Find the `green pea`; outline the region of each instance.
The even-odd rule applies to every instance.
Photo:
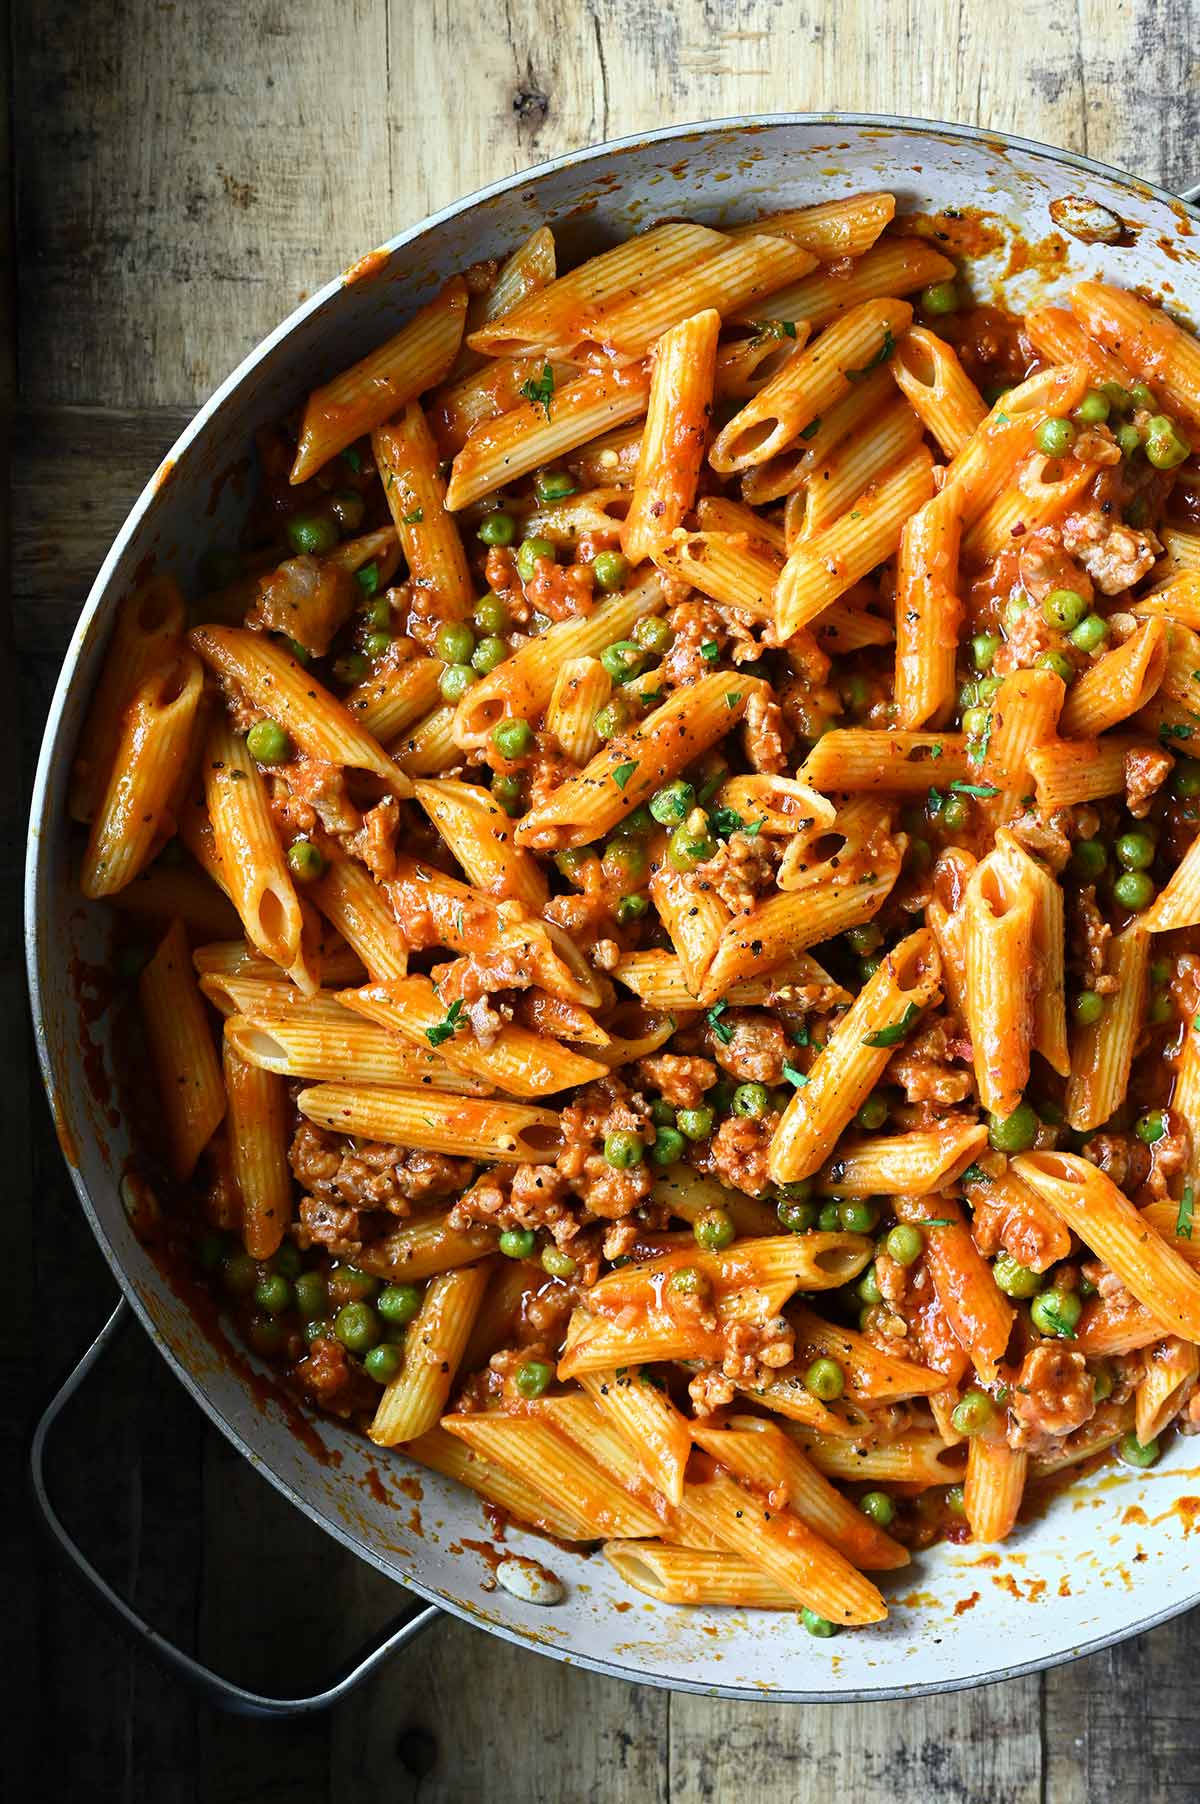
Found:
[[[953,1411],[950,1419],[957,1433],[970,1437],[980,1434],[991,1424],[996,1410],[990,1396],[981,1390],[973,1388],[968,1390]]]
[[[777,1202],[776,1213],[781,1225],[791,1233],[807,1232],[814,1224],[818,1213],[816,1204],[811,1200],[783,1197]]]
[[[676,1118],[676,1109],[662,1096],[654,1098],[650,1105],[650,1117],[656,1127],[668,1126],[674,1127]]]
[[[403,1356],[399,1348],[391,1344],[380,1344],[368,1349],[363,1360],[363,1369],[372,1380],[381,1385],[387,1385],[397,1376],[401,1368]]]
[[[1155,843],[1149,834],[1143,831],[1130,831],[1120,836],[1115,843],[1114,849],[1118,862],[1127,870],[1136,871],[1145,870],[1153,863],[1155,855]]]
[[[905,1267],[912,1265],[924,1251],[924,1236],[920,1228],[911,1224],[899,1223],[889,1231],[884,1242],[884,1249],[893,1260]]]
[[[829,1638],[837,1634],[837,1628],[833,1623],[808,1607],[803,1606],[800,1613],[801,1620],[807,1632],[815,1638]]]
[[[1075,675],[1075,668],[1065,654],[1053,649],[1039,655],[1036,661],[1037,667],[1051,670],[1066,684],[1070,683]]]
[[[702,1273],[692,1267],[681,1267],[672,1272],[668,1281],[668,1288],[680,1296],[694,1296],[703,1294],[707,1288],[707,1281]]]
[[[567,471],[539,471],[534,478],[534,493],[540,503],[551,503],[568,497],[576,492],[578,486],[574,478]]]
[[[977,694],[980,702],[990,701],[1003,688],[1003,678],[993,675],[984,677],[977,684]]]
[[[543,1270],[550,1276],[562,1280],[572,1277],[577,1269],[575,1259],[556,1245],[551,1244],[545,1247],[541,1253],[540,1262]]]
[[[887,1101],[881,1095],[872,1095],[866,1099],[857,1112],[855,1119],[858,1125],[867,1131],[872,1132],[882,1127],[887,1120],[889,1111]]]
[[[942,824],[948,831],[957,832],[966,828],[971,817],[971,811],[968,799],[960,795],[952,795],[945,802],[941,815]]]
[[[509,654],[505,640],[497,636],[487,636],[477,643],[470,660],[472,668],[480,675],[487,675],[501,664]]]
[[[499,1251],[507,1257],[515,1259],[528,1259],[533,1253],[537,1241],[533,1230],[508,1228],[502,1231],[499,1237]]]
[[[905,856],[910,868],[920,871],[928,868],[932,861],[932,848],[928,840],[921,836],[912,836],[909,841]],[[876,970],[880,961],[875,961]]]
[[[518,1392],[523,1398],[534,1399],[543,1395],[554,1378],[554,1370],[548,1363],[537,1360],[527,1360],[519,1367],[515,1376],[515,1385]]]
[[[603,592],[614,592],[623,588],[629,573],[629,563],[623,554],[614,550],[606,550],[598,553],[594,558],[592,567],[597,585]]]
[[[688,822],[675,828],[669,839],[667,851],[669,861],[674,869],[681,872],[686,872],[705,862],[716,854],[715,841],[702,829],[694,828],[690,817]]]
[[[698,1245],[705,1251],[718,1252],[730,1245],[735,1237],[735,1228],[732,1218],[725,1208],[713,1207],[704,1210],[693,1223],[693,1235]]]
[[[843,936],[851,952],[862,955],[872,951],[882,944],[883,933],[876,923],[872,922],[858,925],[845,931]]]
[[[632,717],[628,701],[618,695],[596,713],[593,722],[593,729],[602,741],[610,740],[620,734],[628,725]]]
[[[874,1264],[873,1263],[864,1270],[855,1287],[858,1299],[868,1307],[873,1307],[883,1301]]]
[[[322,876],[325,870],[325,859],[319,848],[310,841],[298,838],[289,845],[286,856],[289,869],[294,877],[301,882],[314,882]]]
[[[1076,1019],[1081,1026],[1088,1027],[1098,1024],[1104,1014],[1104,1001],[1102,996],[1090,989],[1078,993],[1074,999],[1073,1010]]]
[[[344,654],[335,660],[332,668],[335,680],[341,685],[348,687],[360,682],[369,670],[369,662],[364,654],[356,651]]]
[[[439,629],[435,641],[436,655],[447,665],[469,662],[475,646],[475,636],[471,628],[462,622],[448,622]]]
[[[294,639],[285,637],[284,642],[292,658],[304,668],[308,668],[311,661],[312,655],[307,648]]]
[[[1118,1455],[1122,1462],[1134,1467],[1143,1469],[1154,1465],[1160,1456],[1160,1447],[1156,1438],[1143,1445],[1137,1440],[1136,1435],[1131,1432],[1122,1437],[1117,1446]]]
[[[628,836],[615,836],[606,843],[603,853],[603,861],[609,873],[615,872],[622,882],[634,888],[644,878],[648,864],[648,852],[643,842],[636,838]]]
[[[1035,432],[1035,440],[1039,450],[1047,456],[1056,457],[1066,454],[1074,443],[1077,431],[1070,421],[1064,418],[1051,417],[1041,423]]]
[[[839,1202],[839,1219],[841,1227],[845,1232],[868,1234],[874,1229],[878,1219],[878,1211],[875,1205],[867,1199],[847,1198]]]
[[[1106,380],[1099,385],[1101,391],[1107,398],[1115,411],[1122,414],[1131,411],[1134,404],[1133,397],[1129,391],[1120,384],[1111,380]]]
[[[510,817],[515,817],[523,811],[523,790],[521,778],[514,774],[505,774],[497,772],[492,777],[491,792],[498,803]]]
[[[973,707],[966,710],[962,716],[962,731],[969,738],[978,739],[986,732],[990,715],[986,708],[978,707]]]
[[[491,734],[492,744],[501,755],[508,759],[517,759],[527,756],[535,744],[535,735],[527,720],[520,718],[507,718],[496,725]]]
[[[1131,404],[1148,411],[1153,410],[1156,406],[1156,402],[1153,392],[1145,382],[1139,380],[1133,384],[1130,393]]]
[[[683,780],[676,780],[656,792],[649,802],[649,810],[654,820],[663,825],[673,826],[685,822],[695,806],[695,791],[693,785]]]
[[[1015,1299],[1026,1299],[1036,1296],[1042,1288],[1043,1281],[1040,1275],[1021,1264],[1007,1253],[1000,1253],[993,1263],[993,1275],[998,1288],[1006,1295]]]
[[[1189,759],[1181,759],[1172,774],[1171,783],[1172,794],[1179,799],[1190,800],[1200,795],[1200,761]]]
[[[286,535],[291,549],[298,555],[322,556],[332,551],[339,541],[338,529],[331,517],[318,514],[299,514],[291,517],[286,526]]]
[[[493,593],[488,592],[476,603],[473,614],[474,623],[479,632],[485,635],[494,635],[502,633],[510,623],[507,606],[501,598]]]
[[[845,677],[841,685],[841,694],[852,712],[861,712],[868,705],[870,694],[869,686],[863,676],[852,674]]]
[[[374,1309],[367,1302],[352,1302],[344,1305],[339,1311],[333,1323],[335,1335],[350,1352],[365,1353],[379,1342],[381,1335],[379,1320]]]
[[[932,315],[943,315],[956,312],[960,304],[958,291],[954,280],[944,280],[928,286],[922,291],[920,298],[920,306],[925,313]]]
[[[617,903],[615,913],[618,924],[624,925],[633,920],[644,917],[648,911],[649,904],[645,896],[635,893],[620,896]]]
[[[1077,874],[1084,880],[1090,882],[1095,881],[1103,872],[1107,863],[1107,854],[1103,843],[1096,839],[1076,841],[1072,849],[1071,860]]]
[[[626,683],[639,674],[645,666],[646,656],[641,647],[632,641],[619,641],[603,648],[600,654],[600,661],[610,678],[618,685]]]
[[[1089,389],[1074,411],[1074,418],[1080,425],[1091,426],[1103,423],[1108,419],[1112,404],[1109,398],[1099,389]]]
[[[421,1307],[422,1293],[416,1285],[409,1283],[386,1284],[377,1296],[375,1308],[388,1324],[407,1324],[416,1316]]]
[[[1181,434],[1175,422],[1166,415],[1156,415],[1147,423],[1145,448],[1147,458],[1153,467],[1162,470],[1171,470],[1186,460],[1191,452],[1191,445]]]
[[[324,1313],[329,1298],[325,1275],[317,1270],[299,1273],[293,1284],[295,1306],[299,1314],[307,1319],[319,1317]],[[262,1307],[270,1307],[264,1303]]]
[[[1027,1150],[1035,1144],[1040,1125],[1039,1119],[1031,1105],[1023,1100],[1007,1118],[992,1114],[988,1116],[989,1143],[997,1150],[1011,1154]]]
[[[840,1204],[835,1200],[830,1200],[822,1205],[819,1210],[817,1220],[818,1229],[823,1232],[837,1232],[841,1229],[840,1214]]]
[[[246,1337],[253,1351],[265,1358],[275,1357],[282,1350],[286,1337],[286,1326],[269,1312],[255,1312],[246,1323]]]
[[[1142,443],[1142,433],[1140,428],[1132,422],[1127,422],[1119,427],[1115,435],[1117,443],[1123,455],[1127,458],[1131,458],[1140,450]]]
[[[871,1491],[863,1495],[859,1501],[859,1509],[878,1526],[885,1529],[892,1523],[895,1517],[895,1505],[890,1496],[884,1491]]]
[[[804,1381],[806,1388],[821,1401],[830,1402],[841,1397],[845,1389],[845,1377],[842,1367],[833,1358],[821,1357],[813,1361],[805,1372]]]
[[[477,529],[477,537],[487,546],[507,547],[511,545],[515,536],[515,521],[512,515],[500,508],[486,515]]]
[[[1030,604],[1029,599],[1018,596],[1011,596],[1004,608],[1003,619],[1005,626],[1011,630],[1017,625],[1022,615],[1028,608]]]
[[[1135,1133],[1146,1145],[1153,1145],[1162,1139],[1167,1130],[1165,1116],[1161,1110],[1153,1110],[1142,1115],[1135,1123]]]
[[[1168,984],[1171,980],[1173,969],[1172,961],[1167,958],[1160,958],[1151,960],[1149,967],[1150,980],[1153,985],[1160,986]]]
[[[1154,898],[1156,885],[1145,871],[1125,871],[1113,883],[1113,893],[1117,902],[1132,913],[1138,913],[1145,909]]]
[[[221,1267],[228,1256],[230,1243],[227,1236],[216,1230],[208,1229],[201,1235],[196,1251],[197,1260],[201,1270],[208,1274],[214,1273]]]
[[[246,736],[247,749],[257,762],[267,765],[275,765],[286,761],[292,755],[292,743],[286,731],[272,719],[265,718],[253,724]]]
[[[1069,589],[1060,588],[1052,591],[1043,601],[1042,612],[1048,624],[1063,631],[1069,631],[1078,625],[1088,613],[1088,604],[1081,594]]]
[[[875,955],[859,961],[859,975],[864,982],[869,980],[881,966],[883,960]]]
[[[222,1267],[222,1282],[224,1289],[234,1296],[248,1296],[258,1283],[258,1266],[248,1253],[238,1250],[230,1253]]]
[[[685,1136],[672,1126],[663,1126],[658,1128],[654,1142],[649,1151],[649,1157],[652,1163],[661,1168],[665,1168],[676,1163],[682,1158],[686,1145]]]
[[[762,1119],[770,1110],[770,1097],[765,1085],[758,1082],[748,1082],[738,1085],[732,1098],[732,1109],[735,1114],[753,1119]]]
[[[614,1168],[622,1170],[629,1169],[640,1163],[643,1155],[643,1145],[637,1134],[628,1130],[615,1130],[607,1135],[604,1142],[604,1155],[607,1163]]]
[[[554,544],[547,539],[537,536],[524,539],[518,550],[516,558],[518,573],[523,583],[528,583],[534,576],[539,561],[555,561],[556,556]]]
[[[977,670],[985,672],[990,670],[1002,642],[1000,636],[994,633],[982,633],[974,636],[971,642],[972,660]]]
[[[677,1128],[690,1141],[697,1142],[707,1138],[712,1132],[714,1125],[714,1110],[705,1104],[692,1108],[680,1109],[677,1113]]]
[[[377,659],[385,655],[392,645],[392,637],[390,633],[379,631],[372,631],[365,636],[362,642],[364,652],[370,659]]]
[[[1159,990],[1152,995],[1148,1011],[1148,1020],[1151,1025],[1159,1025],[1174,1019],[1174,1009],[1169,992],[1165,990]]]
[[[347,1264],[338,1266],[335,1277],[340,1300],[367,1301],[373,1299],[379,1288],[379,1278],[352,1265]]]
[[[667,622],[658,616],[645,616],[636,623],[633,629],[633,639],[643,650],[653,655],[661,655],[667,651],[673,642],[674,634]]]
[[[1054,1286],[1044,1290],[1032,1300],[1030,1313],[1033,1324],[1043,1335],[1062,1338],[1071,1338],[1082,1312],[1082,1302],[1077,1293]]]
[[[476,674],[468,663],[450,663],[444,668],[439,678],[439,690],[446,703],[458,703],[476,680]]]
[[[944,1502],[947,1509],[950,1514],[960,1518],[965,1517],[965,1504],[963,1487],[960,1483],[946,1488],[944,1495]]]
[[[363,617],[367,625],[373,630],[391,630],[391,607],[386,595],[381,595],[372,600],[363,611]]]
[[[1098,1403],[1107,1400],[1112,1394],[1114,1387],[1114,1378],[1111,1366],[1105,1361],[1101,1361],[1092,1371],[1094,1400]]]

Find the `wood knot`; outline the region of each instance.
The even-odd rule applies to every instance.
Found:
[[[438,1749],[434,1736],[425,1729],[418,1726],[413,1726],[401,1731],[397,1738],[396,1749],[400,1762],[406,1771],[418,1780],[427,1777],[437,1765]]]
[[[540,128],[549,110],[549,97],[529,78],[519,86],[513,98],[512,107],[519,122],[534,131]]]

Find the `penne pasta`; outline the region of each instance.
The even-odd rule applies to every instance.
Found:
[[[161,1105],[170,1169],[175,1179],[189,1178],[200,1155],[225,1115],[227,1102],[219,1064],[190,959],[182,922],[174,921],[141,974],[138,989],[140,1012]]]

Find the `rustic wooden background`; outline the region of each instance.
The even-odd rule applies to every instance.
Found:
[[[392,232],[477,185],[577,145],[655,125],[778,108],[879,110],[976,122],[1089,152],[1177,188],[1200,177],[1200,108],[1190,0],[553,0],[1,0],[1,226],[15,253],[0,255],[0,419],[7,502],[0,503],[0,559],[12,548],[12,609],[0,648],[0,759],[25,779],[3,785],[0,850],[15,898],[28,782],[50,686],[73,619],[111,537],[145,478],[200,400],[306,291]],[[30,1681],[31,1707],[7,1709],[5,1765],[22,1745],[35,1777],[25,1795],[180,1804],[343,1801],[369,1795],[422,1804],[693,1804],[724,1798],[795,1804],[843,1796],[862,1804],[1072,1804],[1200,1798],[1200,1613],[1056,1673],[928,1702],[801,1708],[664,1695],[566,1669],[448,1620],[331,1716],[289,1727],[230,1721],[198,1707],[113,1635],[50,1568],[31,1530],[5,1539],[3,1597],[16,1673]],[[216,1437],[136,1331],[68,1425],[55,1482],[84,1541],[156,1624],[248,1684],[302,1688],[395,1609],[390,1587],[296,1516]],[[0,939],[0,1137],[8,1183],[0,1429],[14,1463],[35,1406],[102,1321],[114,1289],[74,1205],[29,1059],[15,907]]]

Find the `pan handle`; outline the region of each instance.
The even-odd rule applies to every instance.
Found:
[[[1200,181],[1197,181],[1180,190],[1179,198],[1192,205],[1200,205]]]
[[[49,1497],[45,1473],[45,1451],[48,1438],[62,1409],[84,1382],[130,1316],[128,1306],[122,1298],[98,1335],[49,1403],[39,1421],[30,1446],[30,1471],[35,1503],[48,1533],[89,1590],[128,1633],[138,1640],[162,1667],[200,1692],[210,1704],[234,1714],[259,1718],[281,1718],[316,1713],[342,1700],[362,1680],[433,1624],[442,1613],[434,1606],[426,1607],[414,1616],[388,1625],[371,1645],[354,1656],[322,1691],[294,1698],[278,1698],[246,1689],[213,1671],[158,1633],[98,1572],[68,1532]]]

